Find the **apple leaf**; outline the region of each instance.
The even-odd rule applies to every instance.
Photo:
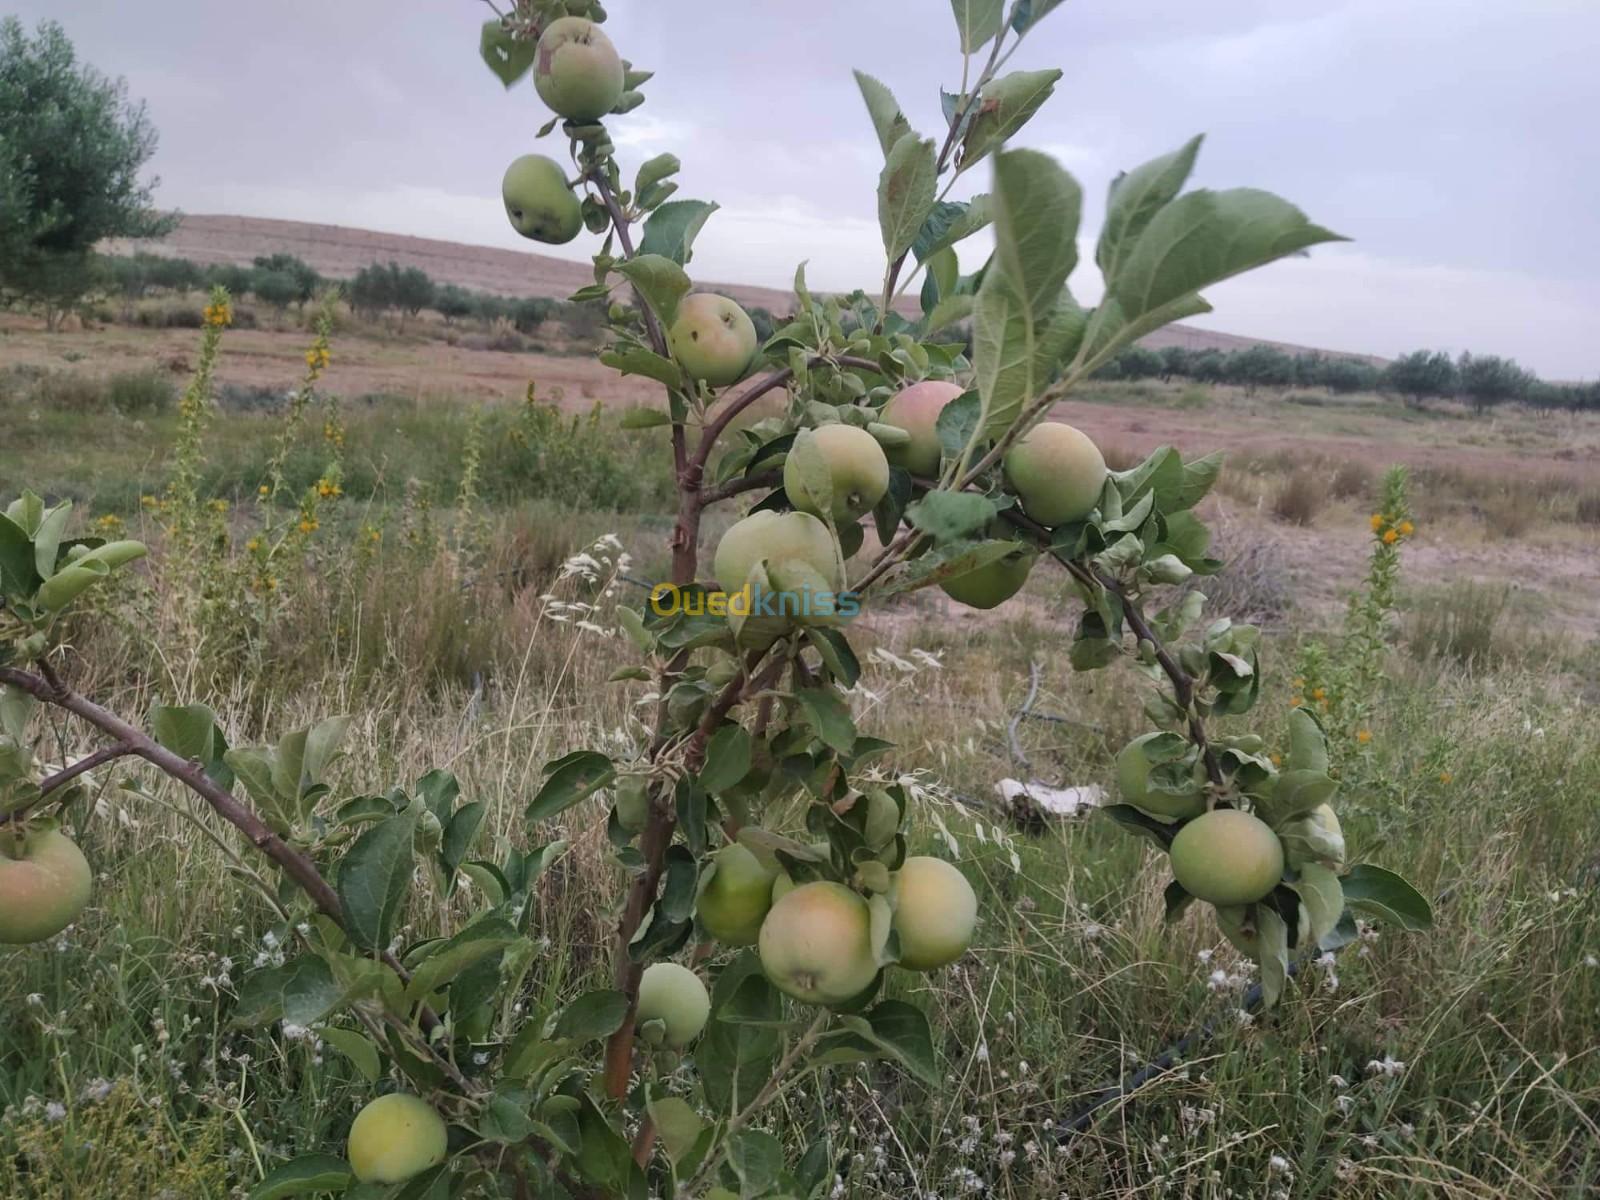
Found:
[[[707,744],[704,764],[699,773],[700,783],[708,793],[715,795],[738,784],[750,771],[752,760],[751,738],[747,730],[735,721],[719,727],[711,736]]]
[[[344,1192],[354,1180],[353,1172],[347,1162],[334,1156],[323,1154],[313,1154],[299,1157],[272,1170],[249,1192],[248,1200],[285,1200],[289,1198],[329,1192]]]
[[[406,1000],[413,1006],[430,993],[446,985],[475,964],[493,955],[499,954],[519,940],[516,930],[502,918],[488,917],[471,924],[437,947],[414,968],[411,980],[406,989]]]
[[[485,63],[508,90],[534,65],[538,48],[535,42],[516,39],[507,31],[499,19],[483,22],[480,40],[480,53]]]
[[[1030,319],[1038,326],[1047,318],[1077,262],[1077,235],[1082,203],[1081,189],[1075,180],[1049,156],[1031,149],[1002,152],[995,157],[993,201],[997,267],[1005,274]]]
[[[978,493],[937,490],[928,493],[906,509],[906,517],[915,528],[930,535],[938,545],[965,538],[988,526],[1000,510],[994,499]]]
[[[961,161],[957,170],[964,172],[1002,145],[1025,124],[1050,96],[1062,73],[1060,69],[1014,72],[990,83],[982,92],[963,140]]]
[[[1191,173],[1203,140],[1199,134],[1177,150],[1116,176],[1109,188],[1106,214],[1096,252],[1096,260],[1104,276],[1109,279],[1116,275],[1123,259],[1156,214],[1177,196]]]
[[[1210,285],[1320,243],[1347,239],[1310,222],[1299,209],[1268,192],[1252,189],[1235,189],[1226,191],[1196,190],[1171,201],[1153,215],[1133,245],[1119,256],[1118,274],[1108,280],[1108,288],[1130,320],[1160,310]]]
[[[379,951],[388,947],[409,890],[414,862],[413,839],[421,808],[413,805],[404,812],[374,825],[360,836],[340,861],[337,889],[345,911],[345,925],[353,940],[364,950]]]
[[[1265,1008],[1276,1006],[1288,978],[1288,928],[1282,916],[1266,902],[1256,905],[1256,920],[1260,953],[1262,1001]]]
[[[692,259],[692,244],[707,220],[720,206],[714,203],[696,200],[678,200],[662,204],[645,220],[643,237],[639,249],[639,255],[660,255],[680,265],[685,265]]]
[[[847,704],[832,688],[805,688],[796,694],[806,720],[825,744],[839,753],[850,753],[856,738],[856,730]]]
[[[1046,15],[1061,4],[1064,0],[1018,0],[1011,19],[1012,28],[1019,34],[1025,34]]]
[[[620,428],[630,430],[641,430],[672,424],[671,414],[659,410],[641,406],[628,409],[623,412],[619,421]]]
[[[906,133],[910,132],[911,127],[899,104],[888,87],[873,77],[856,69],[854,75],[868,110],[882,150],[886,156]]]
[[[566,1006],[556,1021],[552,1038],[579,1041],[599,1040],[607,1037],[622,1026],[629,1007],[627,997],[615,990],[595,990],[580,995]]]
[[[375,1044],[363,1034],[336,1026],[320,1026],[317,1031],[318,1037],[348,1058],[362,1077],[370,1083],[375,1083],[381,1078],[382,1068]]]
[[[628,279],[643,300],[665,326],[670,326],[675,319],[680,301],[691,290],[692,284],[679,262],[658,254],[641,254],[635,258],[616,262],[613,269]]]
[[[694,1147],[705,1127],[705,1122],[685,1100],[669,1096],[652,1096],[647,1103],[647,1110],[673,1163],[679,1164]]]
[[[878,212],[881,232],[887,256],[891,261],[897,260],[909,251],[933,208],[937,179],[935,162],[936,149],[932,139],[921,139],[908,131],[890,150],[880,177],[878,191]]]
[[[546,765],[546,781],[527,809],[524,820],[531,824],[551,819],[614,781],[615,771],[611,760],[600,752],[579,750]]]
[[[1355,866],[1340,880],[1348,907],[1353,912],[1390,921],[1405,930],[1415,932],[1432,928],[1432,912],[1427,900],[1404,878],[1390,871],[1368,864]]]
[[[149,723],[152,735],[160,745],[187,760],[197,760],[203,764],[212,762],[216,728],[215,715],[208,706],[197,704],[186,706],[153,706],[150,713]]]
[[[913,245],[913,254],[920,261],[941,249],[952,246],[988,226],[992,220],[991,197],[987,193],[980,194],[965,202],[941,201],[934,207]]]
[[[952,0],[952,6],[964,54],[971,54],[985,45],[1003,28],[1005,0]]]
[[[784,1164],[782,1144],[771,1133],[744,1127],[729,1137],[727,1144],[727,1160],[741,1184],[741,1195],[745,1197],[770,1196],[782,1173]]]
[[[674,389],[683,388],[683,375],[677,364],[643,347],[635,346],[619,346],[603,351],[599,356],[600,362],[624,375],[636,375],[654,380]],[[623,420],[624,428],[644,428],[654,425],[671,423],[670,414],[649,409],[635,409]],[[649,419],[640,425],[639,418],[633,417],[634,423],[627,423],[634,413],[648,414]]]

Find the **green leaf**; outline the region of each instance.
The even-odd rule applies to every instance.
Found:
[[[327,1019],[354,1001],[375,992],[383,968],[373,961],[337,956],[342,975],[336,975],[327,960],[307,952],[281,966],[254,970],[241,984],[233,1020],[238,1025],[263,1026],[279,1020],[308,1027]]]
[[[1025,34],[1051,11],[1060,5],[1064,0],[1018,0],[1011,19],[1012,28],[1019,34]]]
[[[741,1185],[740,1195],[742,1200],[768,1196],[780,1177],[784,1166],[782,1146],[774,1136],[763,1131],[746,1128],[737,1131],[728,1139],[727,1150],[728,1161]]]
[[[670,153],[663,153],[648,160],[640,166],[636,175],[635,194],[641,195],[680,170],[681,163],[678,157]]]
[[[627,278],[664,326],[670,326],[676,318],[679,302],[691,290],[692,284],[679,262],[658,254],[641,254],[632,259],[623,260],[615,264],[613,269]]]
[[[1050,96],[1062,73],[1058,68],[1045,70],[1014,72],[992,82],[981,93],[977,109],[965,134],[958,171],[964,172],[1002,145],[1021,128]]]
[[[797,693],[796,697],[804,711],[807,722],[826,745],[840,753],[848,753],[854,745],[856,730],[847,704],[834,690],[823,688],[806,688]]]
[[[669,413],[656,409],[641,406],[627,409],[622,413],[619,423],[621,428],[629,430],[640,430],[672,424],[672,419]],[[678,371],[675,364],[668,364],[673,366],[674,372]],[[681,384],[681,371],[677,377]]]
[[[36,570],[39,576],[47,581],[56,571],[60,546],[73,507],[71,502],[67,501],[45,511],[33,534]]]
[[[859,661],[843,632],[839,630],[812,626],[806,629],[805,636],[821,657],[825,666],[834,679],[845,688],[853,688],[860,677],[861,670]]]
[[[1005,0],[952,0],[952,6],[964,55],[971,54],[985,45],[1000,32],[1004,20]]]
[[[1355,867],[1340,880],[1347,906],[1354,912],[1389,921],[1408,931],[1423,931],[1432,927],[1432,916],[1430,904],[1410,883],[1397,874],[1369,864],[1363,864]]]
[[[1132,248],[1155,215],[1178,195],[1191,173],[1203,140],[1202,135],[1195,137],[1177,150],[1117,176],[1110,185],[1106,214],[1096,252],[1096,260],[1105,278],[1115,278],[1127,252]]]
[[[303,781],[313,785],[325,782],[327,771],[336,760],[351,723],[352,717],[342,715],[323,720],[305,733],[301,772]]]
[[[413,806],[402,813],[378,823],[362,834],[346,853],[339,865],[337,889],[344,910],[346,928],[357,945],[370,952],[388,948],[410,887],[414,862],[413,841],[420,811]]]
[[[299,1157],[270,1171],[249,1193],[249,1200],[284,1200],[288,1198],[328,1192],[344,1192],[354,1180],[353,1171],[344,1160],[331,1155],[316,1154]]]
[[[508,921],[493,916],[475,921],[435,949],[414,968],[411,980],[406,989],[406,1001],[413,1006],[430,993],[439,990],[480,961],[500,953],[521,939]]]
[[[50,577],[39,587],[35,600],[37,607],[48,613],[57,613],[63,610],[89,588],[109,576],[109,569],[102,563],[93,563],[88,565],[69,565]]]
[[[679,1164],[693,1148],[706,1127],[706,1123],[686,1101],[668,1096],[652,1096],[647,1103],[647,1109],[673,1164]]]
[[[865,102],[882,150],[886,156],[911,128],[900,106],[889,89],[876,79],[856,69],[854,76]],[[797,293],[802,289],[797,282]]]
[[[993,521],[999,510],[995,501],[980,493],[937,490],[927,493],[906,509],[906,517],[916,529],[928,534],[939,544],[961,540],[985,528]]]
[[[20,597],[32,597],[41,580],[35,568],[34,550],[31,538],[23,528],[8,516],[0,514],[0,593]]]
[[[738,723],[729,723],[718,728],[711,736],[707,744],[704,764],[699,772],[700,782],[707,792],[715,795],[736,785],[749,773],[752,763],[752,750],[750,734]]]
[[[932,311],[928,313],[922,324],[926,334],[932,335],[968,319],[973,313],[976,301],[972,295],[960,294],[941,298]]]
[[[978,433],[983,422],[982,399],[977,390],[969,390],[956,397],[941,409],[936,420],[936,432],[939,438],[943,457],[958,461],[969,444]]]
[[[712,1016],[695,1051],[695,1062],[708,1105],[716,1112],[730,1113],[749,1103],[769,1080],[780,1048],[780,1033],[775,1027],[728,1022],[719,1015],[726,1011],[743,983],[753,976],[765,981],[756,952],[745,950],[719,973],[712,988]]]
[[[322,1026],[317,1031],[318,1037],[348,1058],[362,1077],[369,1083],[376,1083],[381,1077],[382,1069],[376,1045],[369,1038],[358,1032],[335,1026]]]
[[[537,42],[514,39],[505,29],[499,19],[483,22],[480,40],[480,54],[484,62],[508,90],[531,69],[537,54]]]
[[[886,254],[892,262],[909,251],[933,206],[937,182],[935,145],[932,139],[920,139],[913,133],[907,133],[890,149],[878,185],[878,216]]]
[[[471,851],[487,813],[486,806],[481,802],[471,802],[460,807],[450,818],[445,828],[440,850],[440,855],[447,875],[452,877]]]
[[[654,380],[671,388],[680,389],[684,386],[682,372],[676,363],[643,347],[629,345],[609,348],[599,355],[600,362],[624,375],[636,375]],[[623,428],[641,428],[672,423],[669,414],[646,408],[631,409],[623,418]],[[644,414],[648,419],[642,424],[637,423],[636,414]],[[630,418],[634,418],[635,423],[630,423]]]
[[[225,751],[222,761],[237,777],[256,806],[261,809],[265,818],[280,832],[286,831],[293,823],[293,814],[280,797],[273,783],[273,771],[277,753],[268,747],[237,747]]]
[[[973,358],[977,387],[982,400],[985,436],[998,439],[1017,421],[1025,405],[1042,391],[1055,367],[1070,354],[1083,333],[1087,317],[1063,288],[1057,308],[1041,325],[1030,317],[1029,311],[1003,272],[990,271],[980,288],[976,302],[973,342]]]
[[[197,760],[203,764],[212,762],[216,727],[215,715],[208,706],[197,704],[186,706],[153,706],[148,719],[152,735],[160,745],[187,760]]]
[[[1123,254],[1118,274],[1108,281],[1109,290],[1129,319],[1161,309],[1208,286],[1316,244],[1346,239],[1310,222],[1299,209],[1269,193],[1253,189],[1221,191],[1198,190],[1179,197],[1156,212],[1132,247]]]
[[[1298,869],[1299,880],[1289,885],[1298,893],[1307,910],[1311,925],[1311,931],[1300,930],[1300,945],[1318,942],[1336,927],[1346,905],[1340,881],[1333,871],[1319,863],[1305,862]]]
[[[578,1041],[599,1040],[607,1037],[621,1027],[627,1015],[628,1001],[622,993],[611,990],[594,990],[581,995],[566,1007],[557,1020],[551,1037]]]
[[[1018,543],[1007,540],[990,540],[981,542],[953,542],[924,554],[911,562],[902,574],[891,577],[880,593],[886,597],[923,589],[978,570],[1016,552]]]
[[[1000,152],[995,158],[993,201],[997,267],[1004,272],[1034,325],[1042,325],[1054,308],[1063,286],[1077,263],[1077,234],[1082,204],[1081,190],[1075,180],[1048,155],[1032,150]]]
[[[913,246],[913,255],[921,262],[940,250],[951,247],[989,225],[992,219],[989,194],[979,194],[967,202],[941,201],[935,204]]]
[[[662,204],[645,220],[643,237],[639,249],[639,255],[660,255],[680,265],[685,265],[692,259],[692,245],[707,220],[720,206],[714,203],[695,200],[678,200]]]
[[[1281,996],[1288,977],[1288,928],[1283,918],[1270,904],[1260,903],[1255,906],[1261,973],[1262,1000],[1264,1007],[1270,1008],[1276,1005]]]
[[[531,824],[552,819],[602,788],[610,786],[616,775],[611,759],[595,751],[577,751],[547,765],[548,778],[526,811],[525,820]]]

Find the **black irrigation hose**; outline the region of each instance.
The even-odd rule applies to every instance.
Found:
[[[1086,1107],[1064,1125],[1058,1127],[1057,1142],[1065,1142],[1071,1135],[1087,1131],[1101,1108],[1119,1099],[1132,1095],[1150,1081],[1172,1070],[1191,1048],[1209,1040],[1215,1035],[1217,1022],[1213,1019],[1207,1022],[1198,1030],[1186,1034],[1146,1066],[1115,1084],[1109,1084],[1098,1091]],[[1248,988],[1243,998],[1242,1011],[1252,1014],[1259,1010],[1262,1000],[1262,986],[1259,982]],[[1286,978],[1292,978],[1298,973],[1298,961],[1290,961]]]

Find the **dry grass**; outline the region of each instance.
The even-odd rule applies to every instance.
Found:
[[[1287,524],[1310,527],[1326,505],[1328,497],[1328,482],[1314,469],[1295,469],[1278,486],[1272,498],[1271,512],[1276,519]]]

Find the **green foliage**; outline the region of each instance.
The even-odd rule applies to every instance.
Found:
[[[105,238],[158,236],[171,222],[151,210],[151,186],[139,184],[138,174],[154,152],[157,137],[142,106],[129,102],[123,82],[113,82],[80,61],[60,24],[43,21],[30,39],[17,17],[0,20],[0,294],[42,306],[51,329],[96,285],[100,277],[92,250]]]

